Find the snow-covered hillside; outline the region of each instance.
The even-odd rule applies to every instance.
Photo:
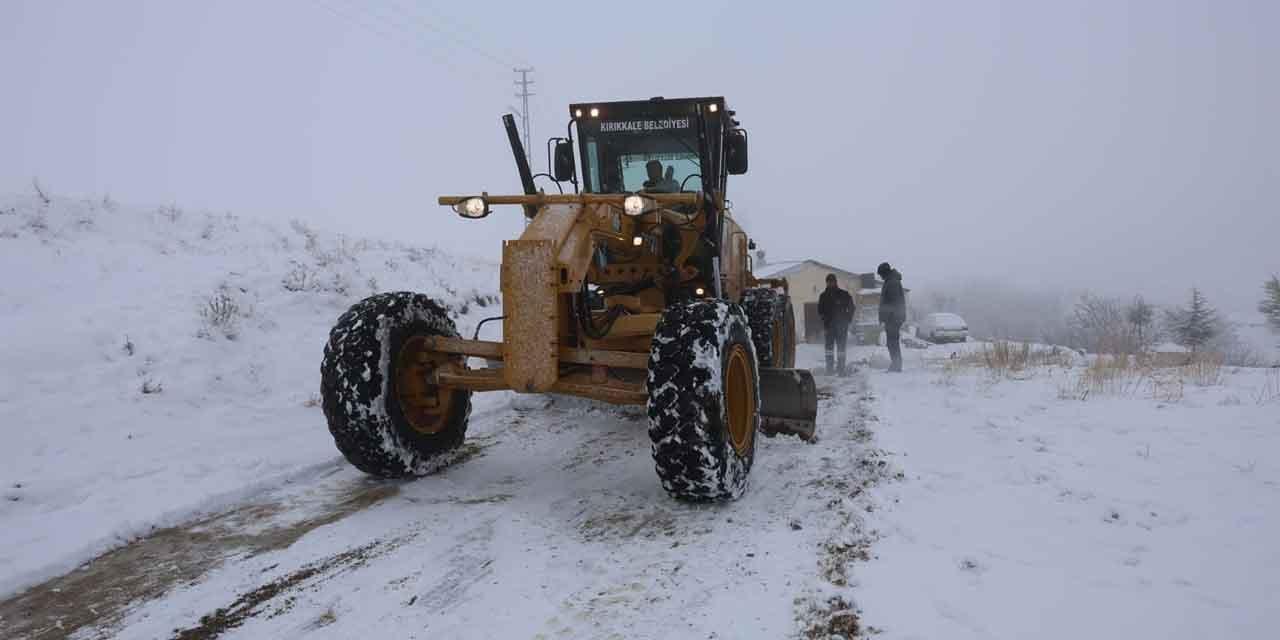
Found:
[[[454,309],[461,330],[469,332],[479,318],[498,314],[496,266],[457,258],[438,248],[380,243],[322,233],[299,223],[279,227],[218,213],[186,211],[174,206],[138,210],[108,201],[25,196],[0,199],[0,494],[0,595],[68,569],[131,536],[235,502],[259,487],[272,486],[336,456],[317,403],[319,364],[329,325],[353,302],[375,291],[408,289],[430,294]]]

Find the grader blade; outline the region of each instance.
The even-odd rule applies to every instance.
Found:
[[[803,369],[759,368],[759,379],[761,394],[761,432],[770,437],[780,433],[797,436],[806,441],[813,440],[816,428],[817,398],[815,381],[810,371]]]

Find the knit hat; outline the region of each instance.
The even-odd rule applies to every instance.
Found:
[[[882,277],[889,273],[892,269],[888,262],[882,262],[878,267],[876,273]]]

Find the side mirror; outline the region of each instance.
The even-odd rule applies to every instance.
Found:
[[[553,167],[554,179],[558,182],[562,182],[571,180],[575,174],[573,146],[571,142],[567,141],[556,142],[554,150],[554,169]]]
[[[729,175],[741,175],[746,173],[748,169],[748,140],[746,131],[741,129],[734,129],[726,138],[726,165]]]

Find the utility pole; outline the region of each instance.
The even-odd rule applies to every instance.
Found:
[[[516,80],[514,84],[520,88],[520,92],[514,95],[522,100],[522,108],[520,112],[526,158],[532,167],[531,148],[530,119],[529,98],[537,94],[530,93],[529,88],[535,82],[529,79],[529,74],[535,70],[530,66],[529,68],[516,68],[512,71],[521,75],[520,80]]]

